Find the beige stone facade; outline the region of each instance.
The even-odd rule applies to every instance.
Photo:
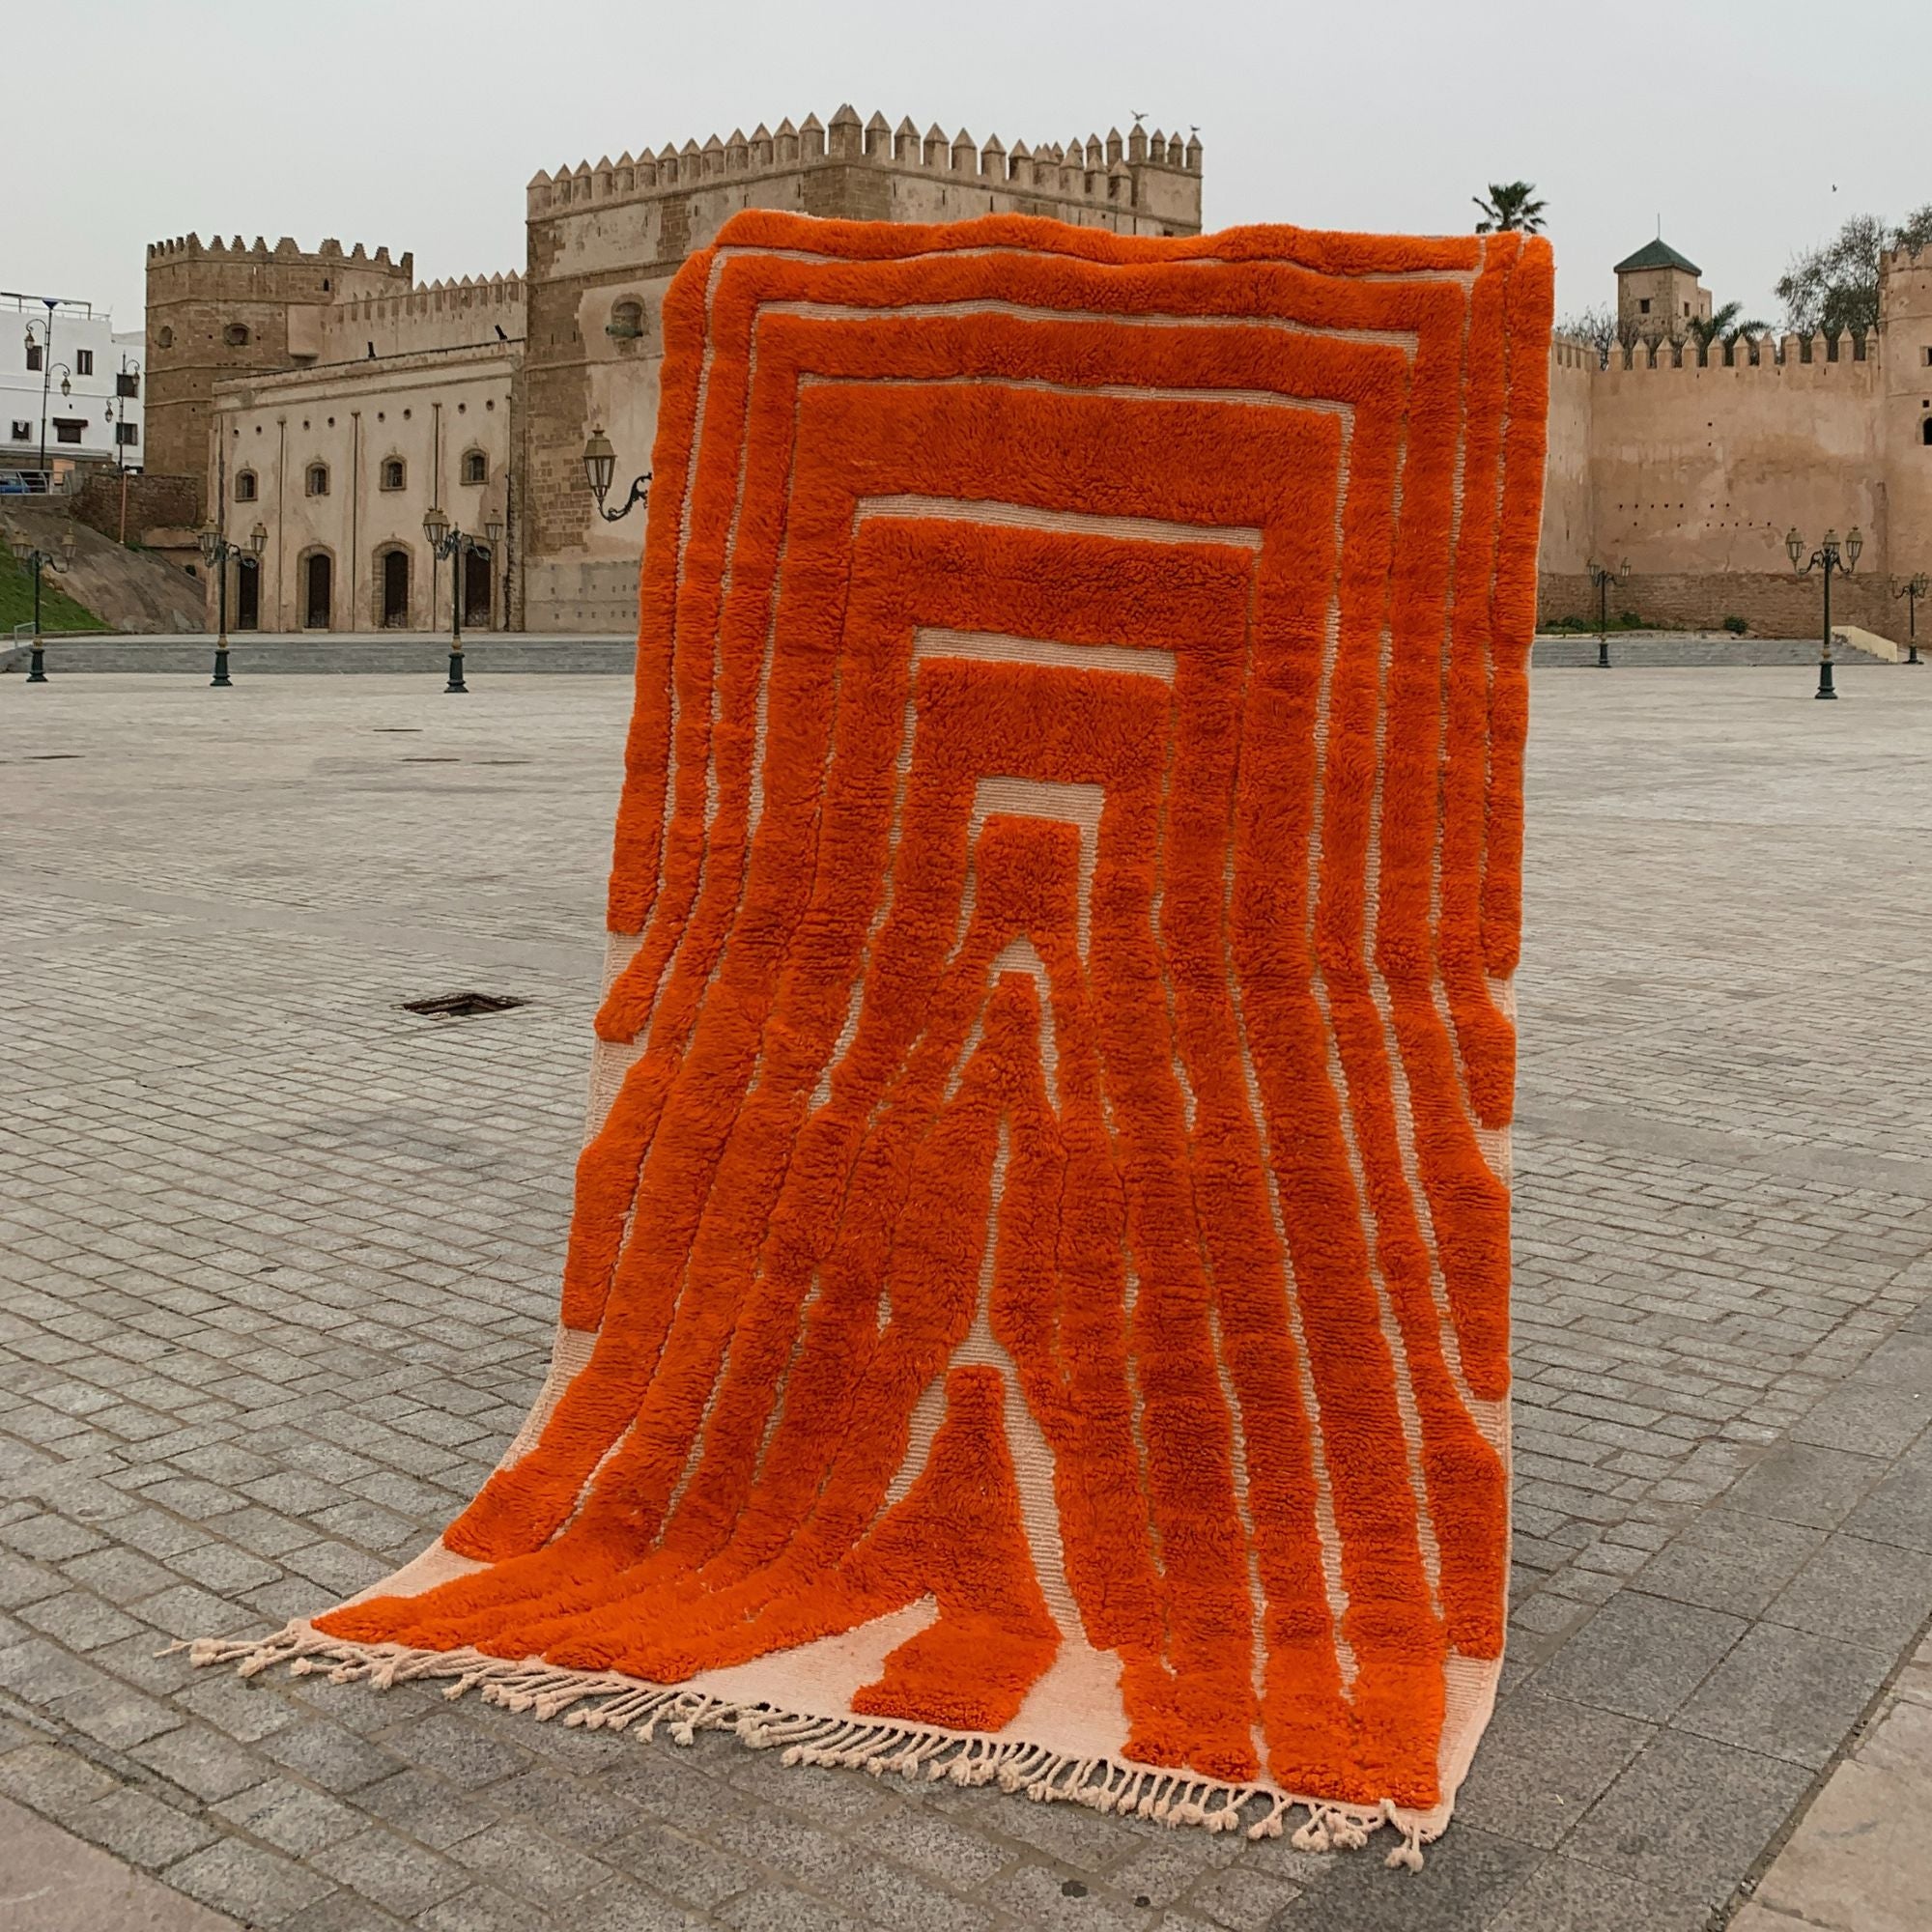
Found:
[[[581,455],[592,427],[603,426],[618,451],[617,503],[650,462],[657,410],[662,294],[678,266],[740,209],[762,207],[844,218],[944,222],[1002,211],[1151,236],[1200,232],[1202,144],[1141,129],[1035,147],[869,120],[843,106],[827,123],[806,122],[538,174],[526,190],[526,265],[523,274],[412,289],[410,258],[325,244],[169,242],[149,249],[152,469],[194,475],[203,504],[238,542],[263,524],[263,563],[231,579],[231,615],[260,629],[447,627],[449,569],[429,573],[420,525],[432,502],[467,530],[502,521],[483,603],[466,599],[466,621],[541,631],[625,631],[634,624],[641,516],[606,524],[585,488]],[[191,565],[190,531],[170,530],[150,537]],[[327,471],[326,491],[309,488],[317,466]]]
[[[421,520],[433,504],[464,529],[504,526],[492,558],[464,566],[469,622],[536,631],[625,631],[634,623],[641,516],[605,524],[584,486],[581,452],[593,426],[606,429],[619,459],[614,502],[649,466],[657,411],[662,295],[676,267],[741,208],[763,207],[856,218],[940,222],[1009,211],[1138,234],[1196,234],[1202,223],[1201,144],[1143,131],[1012,148],[841,109],[831,118],[538,174],[526,190],[524,271],[417,289],[409,254],[184,240],[149,250],[149,473],[185,473],[238,541],[259,521],[267,532],[261,569],[231,582],[231,611],[267,629],[445,628],[451,600],[447,566],[430,571]],[[1631,565],[1616,605],[1656,622],[1713,626],[1738,616],[1757,630],[1800,635],[1816,625],[1818,585],[1790,572],[1783,536],[1860,526],[1866,544],[1856,574],[1834,589],[1834,611],[1882,636],[1903,635],[1897,583],[1932,564],[1932,251],[1885,263],[1881,327],[1870,338],[1719,344],[1702,354],[1682,338],[1713,309],[1695,266],[1659,239],[1618,265],[1622,346],[1602,366],[1596,350],[1561,339],[1554,345],[1542,583],[1545,618],[1592,614],[1589,562]],[[193,567],[192,529],[154,529],[149,542]]]
[[[1605,367],[1592,347],[1559,340],[1552,352],[1549,452],[1542,562],[1544,617],[1594,614],[1588,564],[1631,565],[1631,580],[1613,592],[1617,607],[1658,623],[1715,627],[1732,615],[1761,632],[1804,636],[1819,623],[1819,583],[1792,573],[1784,540],[1793,526],[1813,546],[1827,530],[1859,527],[1865,543],[1856,571],[1833,588],[1834,616],[1892,638],[1904,636],[1905,609],[1892,593],[1913,572],[1932,571],[1932,251],[1892,254],[1882,267],[1880,329],[1868,336],[1716,343],[1706,352],[1666,342],[1612,350]]]

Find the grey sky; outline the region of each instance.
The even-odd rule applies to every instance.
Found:
[[[188,231],[413,248],[421,279],[523,266],[523,185],[540,168],[854,105],[1029,144],[1128,126],[1137,107],[1152,126],[1199,125],[1206,145],[1207,220],[1434,232],[1467,230],[1471,194],[1492,180],[1530,177],[1548,201],[1565,311],[1611,295],[1610,265],[1657,229],[1702,266],[1716,297],[1776,321],[1772,286],[1790,254],[1860,210],[1896,216],[1932,198],[1932,4],[1878,0],[1839,13],[1809,0],[1690,1],[1660,9],[1573,6],[1558,0],[1339,0],[1328,6],[1181,0],[1070,6],[1029,0],[816,0],[547,5],[506,0],[49,0],[9,7],[0,44],[21,77],[0,229],[0,283],[110,303],[124,327],[139,316],[145,243]]]

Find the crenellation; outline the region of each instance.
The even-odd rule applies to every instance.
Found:
[[[1037,143],[889,118],[846,101],[831,113],[691,137],[534,170],[526,184],[526,270],[413,279],[412,257],[329,239],[308,253],[289,239],[179,236],[149,247],[150,327],[168,338],[151,361],[150,460],[210,491],[217,418],[270,436],[282,411],[331,466],[370,465],[417,439],[407,464],[409,505],[387,485],[379,492],[387,543],[408,543],[429,497],[474,430],[502,439],[516,417],[520,440],[498,443],[488,475],[502,479],[517,568],[504,586],[505,615],[537,629],[560,619],[552,585],[564,571],[619,624],[635,607],[634,530],[605,528],[581,489],[582,441],[594,422],[647,465],[654,432],[664,292],[674,270],[744,208],[790,209],[828,218],[944,223],[992,213],[1048,215],[1122,234],[1193,236],[1201,230],[1201,178],[1186,171],[1180,137],[1151,142],[1142,126]],[[350,582],[346,531],[333,526],[358,501],[353,482],[344,493],[284,505],[309,543],[332,546]],[[383,448],[353,443],[355,413],[341,405],[357,394],[370,400],[363,428]],[[302,624],[288,583],[274,589],[278,624]],[[412,589],[410,622],[416,622],[423,581]],[[350,602],[368,610],[366,576]],[[293,406],[327,395],[315,412]]]

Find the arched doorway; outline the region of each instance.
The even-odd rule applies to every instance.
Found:
[[[259,564],[252,557],[239,561],[237,569],[237,600],[234,626],[237,630],[256,630],[259,624],[260,587],[261,573]]]
[[[303,628],[326,630],[332,627],[332,559],[327,553],[315,552],[305,557],[302,568]]]
[[[381,571],[382,623],[384,628],[407,627],[410,617],[410,557],[406,550],[392,549],[383,554]]]
[[[464,554],[463,576],[464,610],[462,621],[470,626],[488,627],[491,621],[492,600],[492,557],[471,550]]]

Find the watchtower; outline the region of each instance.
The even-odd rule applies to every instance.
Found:
[[[1685,339],[1691,321],[1708,319],[1712,312],[1712,296],[1701,286],[1701,270],[1659,237],[1616,265],[1619,334],[1626,343]]]
[[[406,252],[394,263],[381,246],[370,256],[359,242],[349,254],[332,239],[308,253],[286,236],[271,247],[262,239],[203,242],[194,234],[149,245],[146,270],[147,469],[205,481],[214,384],[252,373],[286,370],[313,363],[321,353],[320,316],[333,303],[410,292],[413,258]]]

